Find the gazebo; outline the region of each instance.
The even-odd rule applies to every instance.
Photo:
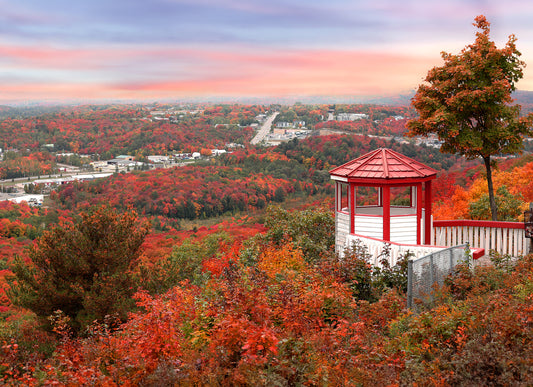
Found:
[[[338,250],[343,249],[348,235],[358,235],[396,243],[421,245],[430,243],[431,229],[431,180],[435,178],[437,173],[434,169],[390,149],[380,148],[331,170],[330,176],[336,183],[336,246]]]

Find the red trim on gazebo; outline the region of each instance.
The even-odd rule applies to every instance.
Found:
[[[390,149],[385,148],[381,148],[376,150],[344,164],[331,170],[330,173],[333,176],[347,178],[349,182],[363,182],[381,180],[379,181],[400,179],[404,184],[406,179],[412,179],[417,182],[423,181],[436,176],[437,171],[419,162]]]

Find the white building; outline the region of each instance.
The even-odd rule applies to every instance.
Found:
[[[147,156],[147,158],[150,162],[155,163],[168,163],[170,159],[169,156],[161,155],[149,155],[151,156]]]
[[[368,117],[369,116],[365,114],[351,113],[341,113],[337,115],[337,121],[353,121],[363,119],[367,119]]]

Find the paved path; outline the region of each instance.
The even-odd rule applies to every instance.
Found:
[[[266,136],[270,132],[271,126],[274,120],[279,113],[280,112],[275,112],[267,118],[256,135],[251,141],[251,144],[254,145],[258,144],[263,141]]]

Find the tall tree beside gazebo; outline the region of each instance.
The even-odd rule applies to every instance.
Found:
[[[498,49],[494,42],[490,40],[490,24],[483,15],[476,17],[474,25],[479,29],[474,43],[465,47],[458,56],[442,52],[444,66],[432,68],[428,73],[424,83],[420,85],[411,103],[419,113],[419,117],[408,122],[407,126],[411,136],[436,133],[443,142],[441,152],[462,154],[469,159],[482,158],[486,169],[487,180],[492,220],[497,220],[497,210],[492,179],[493,156],[503,154],[513,154],[521,152],[523,145],[522,140],[524,135],[530,135],[533,122],[533,114],[520,118],[520,105],[512,105],[511,93],[515,90],[515,83],[523,77],[524,62],[519,60],[521,54],[516,48],[514,35],[510,35],[504,48]]]

